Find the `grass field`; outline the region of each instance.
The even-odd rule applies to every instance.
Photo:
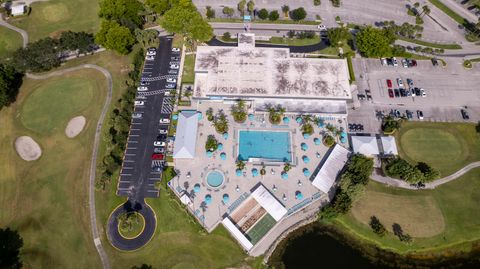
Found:
[[[11,53],[22,46],[23,42],[22,43],[22,38],[20,34],[14,31],[9,29],[2,26],[0,26],[0,58],[4,58],[10,56]]]
[[[275,37],[271,37],[270,42],[267,43],[276,44],[280,44],[294,46],[303,46],[316,44],[320,42],[320,38],[319,36],[315,36],[315,37],[310,39],[308,38],[301,39],[295,38],[289,38]],[[258,43],[262,43],[264,42],[258,41],[256,42]]]
[[[144,229],[145,225],[145,218],[140,214],[136,212],[134,212],[132,217],[130,218],[134,218],[131,223],[131,227],[127,226],[127,227],[123,226],[123,224],[121,220],[119,222],[119,226],[118,228],[119,232],[123,237],[128,238],[134,238],[141,234]]]
[[[182,83],[187,84],[189,84],[194,83],[195,73],[194,75],[195,56],[194,54],[190,54],[192,55],[187,55],[185,56],[184,67],[182,77]]]
[[[462,47],[458,44],[449,44],[433,43],[421,40],[413,39],[404,37],[397,35],[397,38],[400,40],[406,41],[412,43],[418,44],[419,45],[426,46],[434,48],[445,49],[462,49]]]
[[[38,2],[31,5],[32,8],[31,15],[13,20],[13,24],[18,27],[25,30],[29,35],[29,41],[31,42],[47,36],[56,36],[62,31],[70,30],[75,31],[95,32],[99,26],[99,20],[98,16],[99,6],[98,1],[90,0],[79,0],[75,1],[63,0],[52,0],[45,2]]]
[[[0,227],[8,226],[18,230],[23,239],[22,259],[26,268],[98,268],[100,262],[91,237],[88,207],[87,177],[96,122],[106,94],[106,81],[102,74],[94,70],[80,70],[61,77],[44,80],[25,80],[16,103],[0,112],[0,120],[2,127],[0,134],[0,144],[2,151],[0,158],[0,199],[2,206],[0,213]],[[80,111],[88,119],[85,129],[76,139],[69,139],[64,135],[65,120],[77,115],[77,111],[63,112],[61,117],[51,116],[57,119],[50,124],[55,130],[43,133],[31,130],[24,126],[22,119],[26,104],[35,105],[38,109],[30,114],[29,122],[33,123],[43,120],[45,113],[52,113],[49,107],[51,104],[42,102],[46,94],[56,98],[62,98],[66,95],[50,95],[57,82],[65,79],[73,82],[71,86],[88,81],[94,88],[94,98],[78,99],[76,105],[85,108]],[[123,80],[122,68],[129,66],[126,57],[119,57],[109,53],[100,54],[68,62],[66,66],[74,66],[85,62],[96,63],[105,67],[111,71],[115,81],[114,99],[119,97],[119,87]],[[20,159],[14,150],[13,140],[19,135],[31,135],[40,145],[44,153],[38,161],[26,162]],[[50,101],[51,103],[63,101],[59,99]],[[36,98],[40,99],[37,104]]]
[[[382,247],[404,253],[411,251],[440,251],[446,249],[460,251],[469,250],[473,241],[480,240],[480,220],[477,216],[480,212],[480,206],[478,202],[480,198],[480,169],[473,170],[456,180],[441,186],[434,190],[413,191],[393,188],[374,182],[368,184],[366,192],[354,205],[350,214],[337,218],[334,222],[341,225],[348,232],[368,241],[376,243]],[[366,223],[366,216],[376,215],[389,229],[390,223],[396,222],[400,224],[405,232],[415,236],[411,245],[403,244],[391,233],[382,238],[374,234]],[[430,231],[428,227],[435,230],[435,234]],[[427,215],[421,217],[421,213]]]
[[[406,122],[396,135],[400,156],[411,162],[417,162],[422,161],[427,163],[439,171],[441,176],[445,176],[450,175],[469,163],[480,160],[480,136],[476,133],[474,124],[448,123]]]

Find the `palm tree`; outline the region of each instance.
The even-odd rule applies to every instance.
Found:
[[[213,123],[213,125],[218,133],[222,134],[228,132],[229,128],[228,124],[228,120],[226,116],[223,112],[224,111],[219,111],[218,115],[214,118]]]
[[[244,161],[240,160],[239,159],[236,163],[237,170],[238,169],[243,170],[243,168],[244,170],[246,165]]]
[[[309,123],[313,121],[313,119],[312,115],[306,114],[307,115],[303,115],[301,116],[304,124]]]
[[[284,165],[284,170],[283,168],[284,172],[288,172],[291,168],[291,167],[290,163],[286,162]]]
[[[214,119],[213,114],[213,110],[211,107],[206,110],[206,114],[208,121],[212,121]]]
[[[241,123],[245,122],[245,121],[247,117],[247,112],[245,108],[245,101],[243,100],[237,100],[237,103],[231,106],[231,114],[236,122]]]
[[[288,14],[289,10],[290,10],[288,5],[283,5],[281,9],[283,10],[281,11],[285,14],[284,15],[286,19],[288,16]]]
[[[428,5],[424,5],[423,7],[422,5],[422,13],[420,15],[424,14],[423,15],[423,16],[428,15],[429,15],[431,11]]]

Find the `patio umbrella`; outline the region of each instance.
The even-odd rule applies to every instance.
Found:
[[[194,187],[194,189],[193,189],[195,193],[198,193],[200,190],[200,185],[199,184],[195,184]]]
[[[249,114],[248,117],[249,120],[252,121],[254,120],[254,115],[253,114]]]
[[[199,112],[197,113],[198,117],[198,120],[202,120],[203,118],[203,116],[201,112]]]
[[[303,134],[304,139],[308,139],[310,136],[310,134],[306,133]]]
[[[322,119],[320,119],[317,125],[317,126],[321,128],[324,127],[325,123],[324,125],[324,120]]]
[[[219,150],[223,150],[223,145],[224,144],[220,143],[217,145],[217,149]]]
[[[307,163],[311,162],[310,161],[309,157],[304,155],[302,158],[303,162]]]
[[[223,137],[224,139],[228,139],[229,136],[227,132],[225,132],[224,134],[223,132]]]
[[[296,192],[295,196],[297,200],[302,200],[303,199],[303,195],[300,191],[296,191]]]
[[[226,153],[222,152],[220,155],[220,157],[222,160],[226,160]]]
[[[284,123],[287,124],[290,122],[290,118],[286,117],[284,117],[283,120]]]
[[[314,138],[314,141],[315,145],[320,145],[321,141],[319,138]]]
[[[258,176],[258,170],[255,168],[253,168],[252,171],[252,176],[254,177]]]
[[[306,177],[310,176],[311,173],[310,172],[308,168],[304,168],[303,171],[303,172]]]
[[[304,151],[308,150],[308,145],[305,143],[301,143],[301,149]]]
[[[207,157],[212,157],[213,155],[214,154],[210,151],[207,151],[206,153]]]
[[[301,122],[302,124],[303,119],[301,117],[297,117],[296,120],[296,122],[300,124]]]
[[[178,116],[179,115],[176,114],[172,115],[172,120],[178,120]]]
[[[281,177],[281,178],[285,180],[288,179],[288,173],[286,172],[282,172]]]
[[[236,176],[242,176],[242,170],[240,169],[236,169]]]
[[[342,144],[346,143],[346,138],[345,137],[341,137],[340,140]]]
[[[223,197],[223,201],[226,205],[229,201],[229,195],[228,194],[224,194]]]
[[[212,198],[210,194],[207,194],[205,197],[205,202],[206,204],[210,204],[212,202]]]

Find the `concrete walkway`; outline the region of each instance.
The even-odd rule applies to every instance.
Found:
[[[480,161],[474,162],[467,165],[456,172],[450,175],[425,184],[425,189],[433,189],[439,186],[454,180],[460,177],[471,170],[480,167]],[[416,190],[419,189],[402,180],[397,179],[380,175],[378,169],[372,173],[371,178],[373,180],[390,186],[407,189]]]
[[[97,161],[98,150],[101,136],[101,132],[104,120],[112,99],[112,91],[113,83],[111,75],[107,70],[99,66],[90,64],[84,64],[79,66],[56,71],[42,75],[36,75],[27,73],[27,77],[33,79],[45,79],[56,76],[60,76],[67,73],[83,69],[94,69],[101,72],[106,78],[108,83],[107,92],[107,96],[102,109],[101,114],[98,120],[95,134],[93,147],[90,166],[89,181],[89,205],[91,230],[94,243],[101,260],[103,268],[106,269],[110,268],[109,260],[101,243],[97,223],[95,201],[95,184]]]

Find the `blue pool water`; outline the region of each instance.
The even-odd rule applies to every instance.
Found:
[[[239,154],[238,158],[243,161],[246,161],[250,158],[255,158],[268,159],[269,161],[290,162],[292,159],[290,149],[290,132],[255,131],[239,131]]]
[[[212,171],[207,174],[207,184],[211,187],[215,188],[221,186],[224,180],[224,177],[222,173],[217,171]]]

